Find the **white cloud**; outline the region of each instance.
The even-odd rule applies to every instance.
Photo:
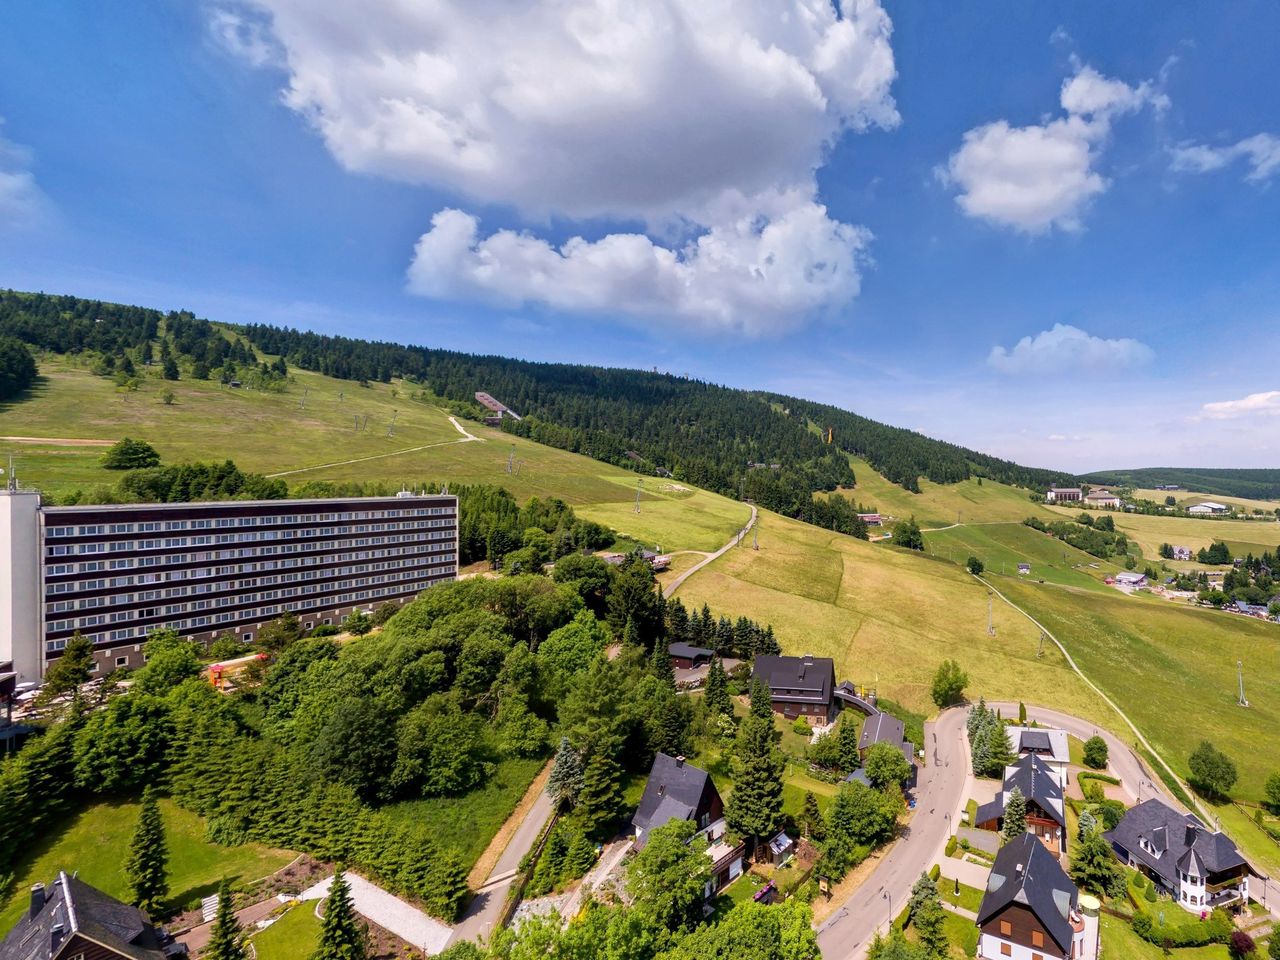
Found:
[[[1065,116],[1018,128],[1001,119],[966,131],[962,145],[935,173],[946,186],[958,188],[956,202],[967,215],[1030,234],[1042,234],[1055,227],[1069,232],[1082,229],[1081,217],[1091,199],[1107,190],[1108,181],[1094,168],[1109,137],[1114,119],[1149,105],[1159,112],[1168,107],[1168,98],[1149,80],[1134,86],[1104,76],[1088,65],[1079,65],[1075,74],[1064,81],[1059,97]]]
[[[1192,419],[1198,420],[1223,420],[1257,416],[1280,416],[1280,391],[1265,391],[1251,394],[1237,400],[1211,402],[1203,404],[1199,415]]]
[[[1218,170],[1242,158],[1246,161],[1249,169],[1245,176],[1245,181],[1262,182],[1280,172],[1280,137],[1262,133],[1225,146],[1213,146],[1204,144],[1184,143],[1172,150],[1172,166],[1175,171],[1202,173]]]
[[[832,303],[845,302],[857,294],[860,282],[858,266],[869,238],[868,231],[831,220],[821,205],[795,197],[765,219],[752,216],[717,225],[678,250],[660,246],[643,234],[611,234],[594,242],[575,237],[558,248],[530,234],[503,229],[481,238],[477,218],[450,208],[434,215],[431,229],[419,239],[408,275],[410,291],[441,299],[479,299],[507,306],[534,302],[573,312],[615,312],[755,336],[779,332],[796,327],[802,318]]]
[[[209,34],[218,46],[254,67],[283,66],[283,53],[271,34],[269,23],[261,16],[254,13],[225,7],[215,7],[209,10],[208,19]]]
[[[0,230],[29,225],[39,217],[47,201],[30,169],[31,159],[30,151],[19,145],[0,137]],[[0,126],[4,120],[0,118]]]
[[[504,254],[501,268],[474,269],[455,255],[456,277],[422,257],[444,242],[439,218],[421,241],[410,274],[410,288],[434,296],[466,292],[507,301],[536,299],[557,305],[677,316],[717,328],[763,330],[781,317],[790,326],[793,310],[839,306],[859,289],[855,262],[867,233],[826,217],[813,180],[829,148],[844,132],[895,127],[900,120],[890,90],[895,72],[889,17],[876,0],[747,0],[659,0],[645,4],[619,4],[611,0],[549,0],[519,4],[488,0],[443,0],[430,4],[355,4],[340,0],[249,0],[282,51],[288,78],[283,100],[312,124],[338,162],[348,169],[445,189],[477,202],[510,206],[534,223],[553,218],[639,222],[649,237],[681,239],[664,245],[635,233],[613,233],[592,244],[574,240],[555,253],[565,264],[530,252],[550,244],[505,231],[469,245],[474,256]],[[576,290],[562,291],[523,272],[534,260],[562,277],[571,268]],[[608,304],[589,291],[626,290],[637,274],[645,273],[660,285]],[[457,211],[443,211],[445,224],[457,224]],[[754,317],[728,315],[737,309],[761,311]]]
[[[1146,344],[1131,338],[1108,339],[1091,335],[1071,325],[1056,324],[1051,328],[1036,335],[1023,337],[1014,347],[993,346],[988,358],[988,365],[999,372],[1012,375],[1085,374],[1111,372],[1148,363],[1155,354]]]

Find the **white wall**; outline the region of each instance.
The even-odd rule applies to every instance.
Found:
[[[40,546],[40,499],[37,493],[13,493],[0,490],[0,661],[12,660],[19,682],[40,681],[43,660],[41,614],[42,608]]]

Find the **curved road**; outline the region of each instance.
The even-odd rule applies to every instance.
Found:
[[[670,598],[681,585],[692,575],[733,548],[752,528],[757,520],[757,509],[754,505],[750,505],[751,515],[746,525],[738,532],[724,545],[716,551],[706,556],[692,567],[675,578],[663,590],[663,598]]]

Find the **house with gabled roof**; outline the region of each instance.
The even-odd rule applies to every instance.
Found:
[[[707,853],[713,863],[713,877],[704,892],[708,900],[743,872],[745,844],[731,841],[723,815],[723,801],[708,772],[688,763],[683,756],[673,757],[659,751],[656,756],[638,808],[632,822],[635,832],[634,850],[643,849],[652,831],[675,821],[692,821],[708,844]]]
[[[980,806],[975,817],[975,825],[982,829],[999,830],[1003,828],[1003,820],[1009,796],[1015,787],[1020,791],[1026,802],[1027,832],[1036,837],[1057,857],[1066,850],[1066,819],[1062,786],[1057,775],[1037,753],[1026,753],[1005,769],[1002,789],[991,802]]]
[[[0,960],[167,960],[186,956],[187,949],[161,928],[152,925],[147,915],[137,908],[119,901],[73,876],[61,872],[56,880],[47,887],[41,883],[32,886],[27,911],[0,944]]]
[[[1006,733],[1011,752],[1019,757],[1029,754],[1036,754],[1057,777],[1059,785],[1065,788],[1069,783],[1069,771],[1070,757],[1067,733],[1063,730],[1055,728],[1024,726],[1007,726]]]
[[[1223,832],[1210,830],[1193,814],[1179,812],[1158,799],[1150,799],[1130,809],[1113,830],[1104,833],[1120,860],[1150,877],[1160,889],[1189,911],[1200,912],[1218,907],[1239,908],[1248,903],[1251,869],[1234,844]]]
[[[778,656],[760,654],[754,659],[753,680],[758,679],[769,689],[773,710],[792,720],[802,717],[814,725],[825,726],[834,717],[834,663],[832,658],[805,656]]]
[[[1057,958],[1061,960],[1095,960],[1098,954],[1098,918],[1080,909],[1080,894],[1055,857],[1033,836],[1026,834],[1004,845],[996,856],[978,912],[977,925],[980,930],[978,960],[1027,960]]]

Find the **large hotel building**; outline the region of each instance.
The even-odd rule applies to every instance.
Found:
[[[0,664],[10,660],[18,682],[38,681],[76,631],[93,640],[97,672],[143,665],[142,645],[148,633],[165,627],[204,643],[225,632],[249,643],[263,626],[289,610],[297,614],[304,628],[339,623],[347,614],[389,602],[403,602],[435,583],[456,578],[458,539],[457,497],[404,494],[395,497],[47,507],[38,493],[0,489]]]

